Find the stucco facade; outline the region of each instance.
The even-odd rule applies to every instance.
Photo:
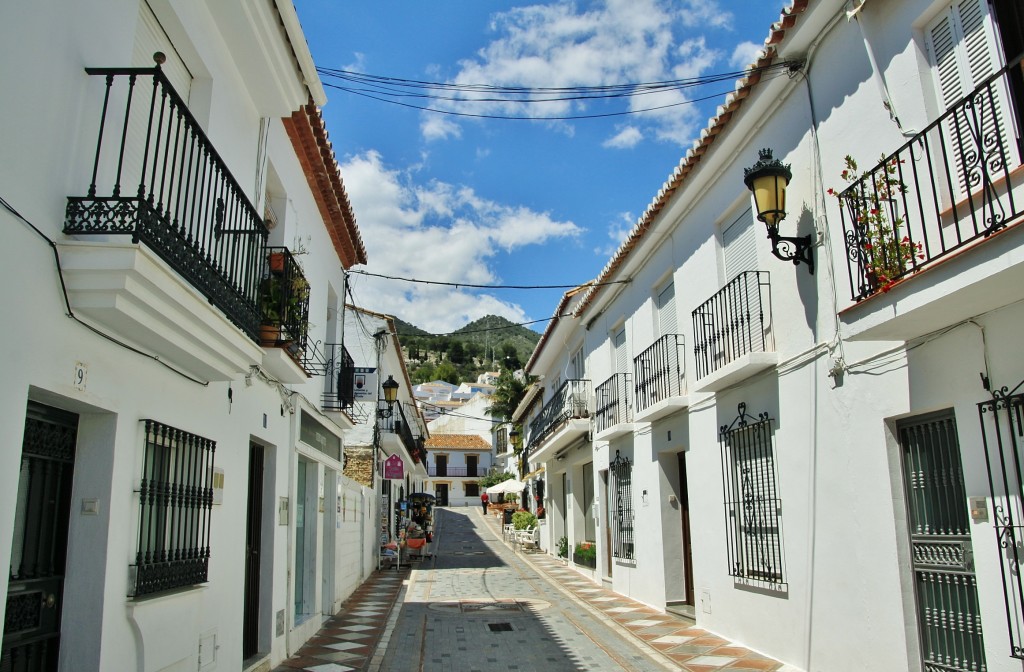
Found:
[[[376,497],[370,489],[342,476],[343,432],[354,424],[337,379],[344,339],[339,313],[345,290],[344,268],[366,260],[317,106],[326,102],[291,2],[197,4],[172,0],[126,1],[94,5],[42,2],[4,8],[0,36],[11,56],[0,63],[5,94],[0,103],[0,194],[7,241],[3,249],[4,310],[10,328],[0,349],[6,370],[0,393],[0,554],[13,562],[1,582],[7,592],[3,666],[19,655],[58,657],[60,670],[213,670],[275,665],[305,641],[370,572]],[[296,307],[308,301],[308,316],[295,308],[285,337],[284,314],[275,314],[277,337],[269,340],[257,330],[268,315],[264,289],[276,278],[270,250],[293,251],[291,295]],[[57,506],[36,508],[41,491]]]
[[[534,353],[526,370],[542,378],[542,391],[521,415],[530,468],[545,466],[548,548],[560,538],[597,544],[597,566],[579,571],[654,608],[688,608],[700,626],[804,670],[1019,668],[1021,593],[1010,578],[1020,571],[1012,523],[1020,509],[1021,487],[1013,473],[1021,429],[1008,421],[1024,371],[1015,337],[1022,324],[1021,162],[1020,11],[1016,3],[903,1],[851,3],[797,0],[770,29],[764,51],[675,170],[593,286],[566,298]],[[743,178],[767,147],[790,172],[777,255]]]

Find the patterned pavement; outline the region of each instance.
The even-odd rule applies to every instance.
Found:
[[[386,625],[393,607],[410,572],[407,566],[398,571],[392,570],[376,571],[344,602],[338,614],[326,621],[321,629],[292,657],[284,661],[273,672],[294,672],[301,670],[312,672],[350,672],[368,669],[369,664],[386,630]]]
[[[531,564],[572,594],[574,598],[601,612],[606,618],[613,621],[621,628],[678,665],[678,669],[689,672],[772,672],[784,669],[782,663],[733,644],[693,625],[692,621],[670,613],[662,613],[614,592],[604,589],[550,555],[542,553],[528,554],[522,556]]]
[[[692,621],[677,615],[660,612],[600,586],[554,557],[545,553],[520,553],[510,546],[505,551],[524,561],[572,599],[586,606],[600,620],[624,633],[669,667],[686,672],[785,672],[794,668],[734,644],[694,625]],[[399,612],[393,609],[405,585],[409,584],[410,570],[404,566],[400,571],[389,570],[374,572],[344,604],[338,614],[325,622],[324,627],[292,657],[282,663],[274,672],[363,672],[380,669]],[[500,527],[495,520],[477,511],[474,515],[481,518],[476,524],[490,526],[500,540]]]

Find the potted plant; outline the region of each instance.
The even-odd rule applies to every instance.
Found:
[[[261,331],[261,340],[264,344],[273,345],[295,341],[304,342],[309,323],[305,320],[305,307],[308,303],[310,286],[307,280],[299,273],[295,273],[289,278],[284,275],[271,272],[261,283],[260,293]]]
[[[573,554],[573,563],[593,569],[596,568],[596,545],[592,542],[578,542],[575,546]]]
[[[847,154],[844,169],[839,176],[851,186],[839,193],[831,187],[828,193],[844,201],[854,221],[854,239],[847,243],[856,246],[854,252],[865,270],[865,276],[871,293],[878,291],[887,292],[901,278],[914,268],[915,259],[924,260],[923,246],[904,233],[905,220],[898,212],[898,197],[908,190],[898,175],[899,161],[895,158],[887,161],[882,157],[883,169],[868,176],[859,173],[857,162]]]
[[[568,556],[568,540],[566,536],[562,536],[557,543],[557,557],[563,560],[563,563],[567,562]]]

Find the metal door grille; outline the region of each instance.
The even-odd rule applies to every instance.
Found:
[[[622,456],[616,450],[616,457],[609,466],[614,478],[615,506],[615,520],[611,524],[612,536],[612,556],[624,560],[634,560],[634,518],[632,502],[632,464],[628,458]]]
[[[1024,485],[1020,468],[1024,443],[1024,394],[1000,394],[992,400],[978,404],[990,487],[996,539],[999,549],[1001,580],[1004,596],[1012,657],[1024,659],[1024,585],[1021,578],[1021,565],[1024,555],[1021,545],[1024,541]]]
[[[77,416],[30,403],[26,419],[13,535],[0,664],[1,672],[47,672],[57,669],[71,486],[77,430]]]
[[[897,429],[901,448],[908,516],[923,665],[925,672],[982,671],[986,669],[963,475],[955,420],[951,412],[899,424]]]
[[[786,582],[782,531],[781,500],[778,493],[776,464],[771,440],[772,420],[765,412],[755,418],[747,414],[745,403],[739,403],[737,417],[730,425],[721,427],[719,437],[721,447],[725,518],[729,574],[739,579],[765,584],[782,585]]]

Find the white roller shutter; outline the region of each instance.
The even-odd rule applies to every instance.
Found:
[[[755,230],[752,210],[749,206],[739,214],[734,220],[723,227],[722,236],[725,277],[726,282],[732,280],[739,273],[747,271],[756,271],[758,267],[757,260]]]
[[[626,335],[624,327],[614,333],[613,337],[614,365],[616,373],[622,373],[630,371],[627,355],[626,344]]]
[[[674,283],[670,283],[657,294],[656,301],[657,315],[659,334],[663,336],[669,334],[673,334],[677,333],[678,326],[674,292]]]
[[[154,67],[153,53],[160,51],[166,55],[166,62],[161,66],[165,75],[182,100],[188,104],[191,84],[193,77],[147,2],[143,1],[140,5],[140,12],[133,52],[133,67]]]

